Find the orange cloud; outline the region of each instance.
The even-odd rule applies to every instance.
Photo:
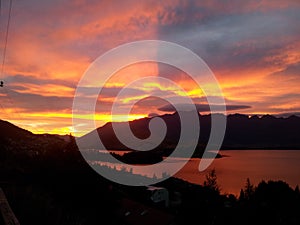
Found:
[[[234,1],[229,4],[225,2],[211,1],[142,1],[138,4],[133,1],[88,1],[82,0],[57,2],[49,1],[14,1],[4,71],[1,78],[5,80],[5,88],[0,89],[0,100],[2,104],[0,111],[1,118],[10,120],[32,130],[37,129],[42,132],[50,132],[69,133],[71,125],[72,97],[78,82],[90,64],[99,56],[112,48],[128,42],[146,39],[158,39],[175,42],[189,48],[205,60],[216,76],[222,88],[227,102],[233,104],[251,105],[253,107],[242,111],[246,113],[277,113],[287,111],[291,112],[299,107],[299,76],[287,69],[300,62],[300,54],[298,50],[300,46],[298,25],[294,22],[299,20],[299,3],[295,1]],[[114,74],[105,85],[106,91],[99,98],[103,108],[103,116],[98,119],[102,123],[110,120],[106,111],[116,99],[112,95],[129,83],[146,76],[161,76],[172,80],[178,84],[196,101],[204,101],[204,92],[186,74],[174,68],[163,70],[161,65],[154,63],[140,63],[123,68]],[[118,103],[126,107],[134,100],[150,96],[156,92],[164,92],[169,96],[184,95],[171,85],[156,82],[142,84],[137,82],[134,88],[137,94],[123,97]],[[144,106],[136,104],[133,108],[131,119],[146,115],[153,112],[158,112],[156,106]],[[208,95],[214,95],[214,85],[204,84],[209,90]],[[7,18],[7,11],[4,3],[1,19]],[[4,46],[3,35],[1,35],[0,44],[2,53]],[[5,27],[1,26],[1,34],[5,33]],[[123,114],[116,118],[124,118]],[[160,101],[151,101],[156,104]]]

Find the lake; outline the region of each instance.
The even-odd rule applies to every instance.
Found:
[[[288,183],[294,189],[296,185],[300,185],[300,150],[224,150],[219,152],[225,157],[214,160],[212,164],[203,172],[199,172],[198,168],[200,160],[206,160],[196,158],[190,159],[184,167],[173,176],[192,183],[203,184],[205,177],[209,170],[214,169],[216,170],[218,184],[220,185],[221,191],[223,193],[234,194],[238,196],[241,188],[244,187],[247,178],[249,178],[252,184],[256,185],[263,180],[267,181],[270,180],[282,180]],[[145,174],[145,170],[138,171],[133,169],[133,173]],[[169,166],[174,166],[180,159],[174,159],[173,161],[174,165]],[[115,168],[119,168],[117,164]],[[109,162],[104,164],[109,165]]]
[[[247,178],[249,178],[252,184],[256,185],[262,180],[281,180],[285,181],[293,188],[300,183],[300,150],[228,150],[219,152],[224,156],[223,158],[215,159],[206,171],[202,172],[197,171],[200,159],[192,159],[176,174],[174,176],[193,183],[202,184],[205,179],[205,175],[210,169],[215,169],[220,187],[222,193],[231,193],[237,195],[239,194],[240,190],[245,184]]]

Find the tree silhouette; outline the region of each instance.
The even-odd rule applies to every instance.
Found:
[[[220,188],[218,184],[217,183],[217,177],[215,169],[212,169],[212,170],[207,173],[209,174],[206,174],[206,179],[203,184],[204,186],[209,188],[219,193],[220,193]]]
[[[299,195],[300,193],[298,184],[295,188],[295,191],[296,195]]]
[[[63,151],[68,153],[77,151],[78,149],[75,138],[72,134],[71,132],[68,136],[68,140],[69,139],[66,146]]]
[[[254,187],[251,183],[249,178],[247,178],[244,190],[244,195],[245,199],[249,200],[250,199],[251,199],[254,194],[255,189],[254,188]]]
[[[243,189],[240,190],[239,201],[244,201],[245,199],[245,194]]]

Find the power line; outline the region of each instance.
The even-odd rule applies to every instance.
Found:
[[[1,77],[3,77],[5,65],[6,56],[8,39],[10,23],[11,19],[12,5],[12,0],[10,0],[9,3],[8,20],[7,19],[6,29],[4,46],[2,62],[1,71]],[[13,101],[10,96],[7,90],[8,90],[6,85],[1,80],[1,89],[4,91],[6,98],[9,102],[12,107],[13,105]],[[8,114],[5,108],[1,104],[1,108],[2,108],[4,113],[7,115],[8,119],[12,120],[11,119],[9,112]],[[20,115],[16,108],[14,114],[17,114],[18,119],[20,120]],[[2,1],[0,0],[0,17],[2,13]]]
[[[5,40],[3,54],[2,62],[1,71],[0,77],[2,78],[3,75],[5,62],[6,54],[8,40],[8,36],[10,23],[12,7],[12,0],[10,0],[8,16],[8,20],[6,25],[6,29]],[[5,91],[6,93],[5,92],[6,97],[9,97],[8,94],[5,89],[5,87],[3,82],[1,79],[1,86],[0,86],[3,91]],[[2,1],[0,0],[0,18],[2,15]],[[7,113],[5,108],[1,105],[1,107],[6,115],[8,115],[8,118],[10,118],[9,114]]]
[[[8,19],[6,27],[5,44],[4,43],[3,57],[1,71],[1,77],[3,76],[5,61],[6,57],[6,53],[8,40],[9,29],[11,17],[12,5],[12,0],[10,0],[9,8]],[[0,12],[2,8],[1,5],[1,1],[0,3]]]

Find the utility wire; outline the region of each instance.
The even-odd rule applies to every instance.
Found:
[[[2,62],[1,73],[1,77],[3,76],[5,61],[6,57],[6,53],[8,40],[9,29],[11,17],[12,5],[12,0],[10,0],[9,8],[8,19],[6,27],[5,44],[4,43],[3,57]],[[2,8],[1,5],[1,0],[0,1],[0,12]]]

